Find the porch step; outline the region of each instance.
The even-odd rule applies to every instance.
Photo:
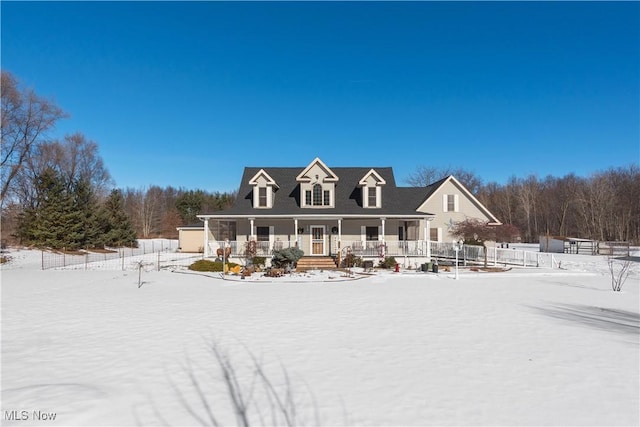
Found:
[[[319,270],[332,270],[337,268],[336,261],[331,257],[327,257],[304,256],[298,260],[297,264],[296,271]]]

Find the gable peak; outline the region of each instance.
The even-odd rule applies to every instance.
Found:
[[[301,182],[311,182],[315,180],[321,180],[324,182],[335,182],[339,180],[338,176],[318,157],[317,157],[296,177],[296,181]],[[319,177],[321,172],[323,176],[322,179]]]

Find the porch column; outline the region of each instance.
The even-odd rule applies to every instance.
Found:
[[[430,234],[430,220],[429,218],[425,218],[425,233],[426,251],[426,255],[428,260],[430,261],[431,255]]]
[[[295,241],[295,245],[297,248],[298,239],[298,218],[294,219],[294,227]]]
[[[254,228],[254,224],[255,218],[249,218],[250,222],[250,239],[248,240],[254,240],[255,232]]]
[[[341,255],[342,255],[341,250],[341,224],[342,220],[338,219],[337,221],[338,225],[338,231],[337,250],[338,266],[342,266],[342,262]]]
[[[386,218],[381,218],[381,230],[382,240],[381,238],[383,245],[385,241],[385,224]]]
[[[209,233],[208,218],[205,218],[204,221],[204,248],[203,246],[204,251],[203,253],[205,258],[209,256]]]

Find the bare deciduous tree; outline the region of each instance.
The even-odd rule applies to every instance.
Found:
[[[612,282],[612,287],[613,291],[617,292],[621,291],[622,287],[629,275],[632,261],[628,259],[615,259],[612,255],[608,259],[608,265],[611,278]]]
[[[482,185],[482,180],[473,172],[460,168],[451,168],[453,167],[442,168],[419,166],[415,173],[409,175],[405,180],[409,186],[416,187],[425,187],[439,180],[452,175],[458,180],[472,193],[477,193],[480,189]]]
[[[36,144],[42,141],[48,131],[54,127],[57,121],[67,116],[65,113],[51,101],[37,95],[33,90],[21,88],[17,79],[9,72],[1,71],[1,82],[0,161],[1,180],[0,195],[0,203],[3,203],[10,192],[14,181],[24,163],[31,155]]]

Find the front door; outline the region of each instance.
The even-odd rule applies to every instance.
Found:
[[[311,255],[325,255],[325,226],[310,226],[311,238]]]

